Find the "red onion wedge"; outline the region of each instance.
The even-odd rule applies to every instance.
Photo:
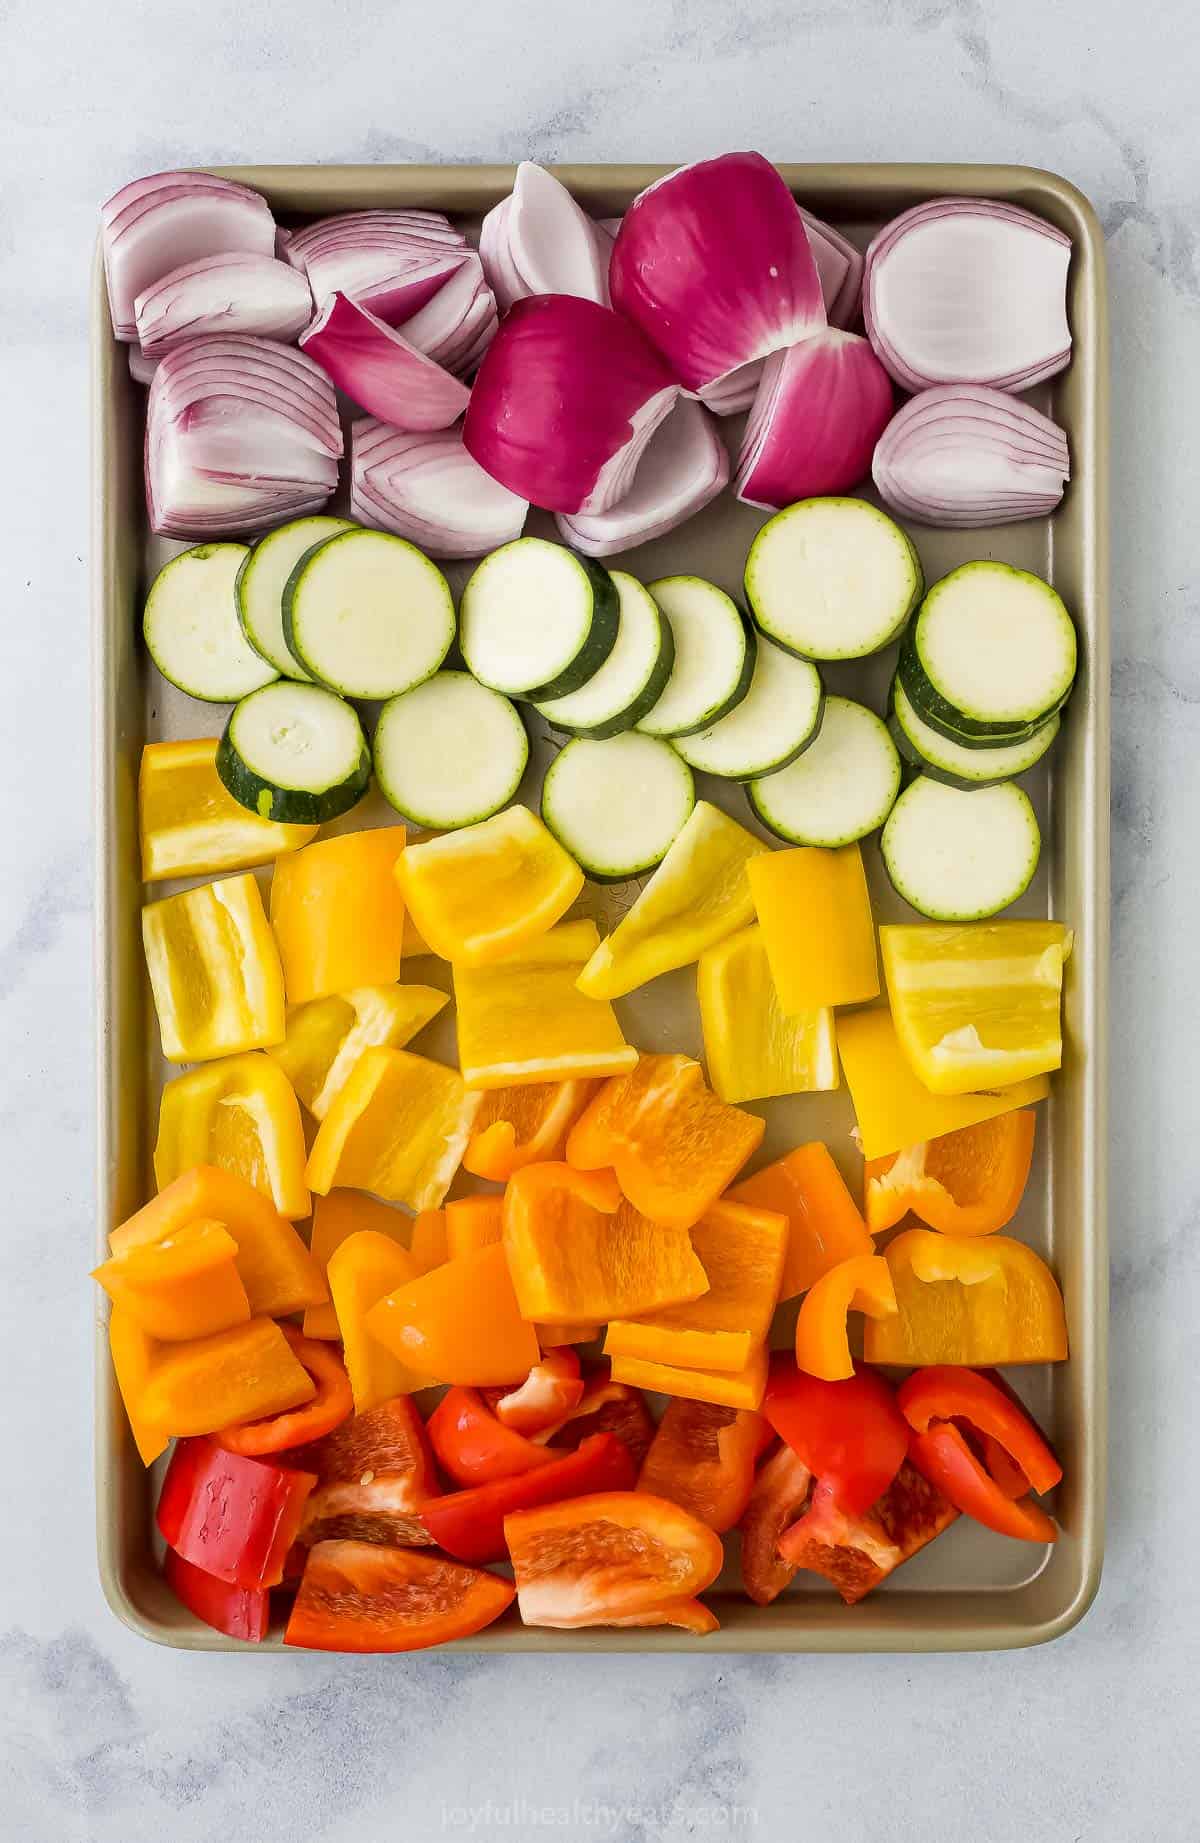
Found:
[[[313,311],[311,294],[305,275],[275,257],[244,253],[226,253],[201,258],[169,273],[137,297],[134,316],[142,352],[156,357],[191,338],[211,333],[255,334],[288,342],[307,325]]]
[[[952,528],[975,528],[1046,515],[1058,505],[1070,473],[1068,442],[1064,430],[1031,406],[1003,392],[976,385],[950,385],[927,390],[912,398],[892,419],[876,446],[872,472],[880,496],[893,511],[923,524]]]
[[[160,359],[146,357],[137,345],[130,345],[128,356],[130,374],[137,383],[148,386],[152,380],[160,362]]]
[[[459,378],[476,369],[496,329],[498,318],[497,302],[485,279],[481,259],[472,252],[426,305],[400,325],[405,340]]]
[[[291,234],[285,253],[286,261],[306,274],[319,307],[336,290],[349,296],[389,325],[398,325],[419,311],[454,276],[468,256],[465,238],[442,213],[415,211],[404,212],[364,211],[321,220]]]
[[[687,521],[718,496],[728,483],[730,472],[729,454],[711,416],[698,402],[681,397],[646,447],[628,494],[608,511],[598,515],[557,516],[558,528],[568,544],[589,556],[606,557],[660,537]]]
[[[594,302],[568,295],[541,295],[519,300],[504,318],[484,358],[470,396],[462,437],[468,451],[492,477],[532,503],[558,513],[595,515],[607,511],[629,492],[641,454],[679,396],[678,387],[660,357],[625,318]]]
[[[819,276],[826,313],[830,325],[845,329],[849,329],[860,315],[864,266],[864,254],[839,231],[800,206]]]
[[[211,174],[182,172],[152,175],[124,187],[102,206],[101,242],[113,327],[117,339],[131,343],[137,336],[135,302],[140,295],[167,274],[204,257],[235,252],[265,256],[274,255],[276,227],[267,201],[250,189]]]
[[[436,559],[479,557],[522,534],[529,504],[486,474],[463,448],[461,429],[420,433],[402,432],[370,417],[355,421],[351,433],[351,516],[363,523],[405,537]]]
[[[626,211],[612,256],[610,285],[614,307],[631,319],[663,355],[679,382],[693,395],[730,378],[732,372],[806,337],[826,324],[820,283],[804,220],[783,179],[764,157],[750,152],[730,154],[684,167],[649,186]]]
[[[413,345],[406,338],[347,296],[336,291],[324,304],[312,324],[301,337],[300,345],[363,410],[398,428],[413,432],[449,428],[465,411],[470,393],[464,385]]]
[[[1017,392],[1056,374],[1068,364],[1072,345],[1064,298],[1072,244],[1066,235],[1029,211],[997,201],[947,197],[906,211],[879,232],[867,251],[863,303],[867,335],[892,376],[910,392],[945,383],[976,383]]]
[[[745,431],[734,483],[737,497],[747,504],[779,509],[798,500],[843,492],[867,475],[874,446],[892,414],[893,396],[891,381],[865,338],[839,329],[829,328],[767,359],[760,388]]]
[[[538,294],[567,294],[608,305],[608,270],[610,243],[557,178],[536,163],[523,161],[518,166],[512,193],[485,216],[480,234],[480,252],[490,285],[504,310],[519,299]]]

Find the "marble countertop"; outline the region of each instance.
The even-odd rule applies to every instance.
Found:
[[[1186,0],[1139,8],[1098,0],[862,0],[846,8],[795,0],[563,0],[229,4],[8,0],[0,43],[0,396],[9,437],[0,456],[1,683],[11,796],[0,851],[0,1161],[9,1174],[0,1271],[5,1390],[0,1570],[0,1827],[18,1843],[421,1842],[449,1833],[677,1840],[698,1835],[989,1843],[1188,1843],[1196,1836],[1195,1677],[1200,1611],[1193,1391],[1200,1347],[1195,1028],[1200,1009],[1198,798],[1200,790],[1200,571],[1195,545],[1200,338],[1195,97],[1200,25]],[[133,174],[197,162],[684,159],[748,143],[779,159],[959,159],[1032,163],[1062,171],[1094,199],[1107,232],[1113,309],[1114,793],[1112,1490],[1107,1568],[1097,1602],[1080,1628],[1048,1648],[990,1656],[363,1660],[183,1655],[151,1647],[120,1627],[101,1600],[94,1557],[90,1435],[90,1300],[79,1274],[90,1247],[93,1155],[85,286],[98,202]]]

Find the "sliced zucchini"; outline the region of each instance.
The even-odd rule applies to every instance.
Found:
[[[932,920],[967,923],[991,917],[1015,902],[1029,886],[1038,864],[1041,843],[1039,827],[1028,796],[1011,782],[968,792],[921,775],[901,793],[884,828],[880,844],[884,863],[894,888],[917,911]]]
[[[439,668],[455,637],[455,612],[449,584],[438,567],[410,542],[391,534],[357,527],[328,538],[304,552],[293,569],[282,592],[284,637],[296,660],[313,680],[344,696],[379,700],[396,696],[431,676]]]
[[[288,648],[284,635],[282,605],[283,593],[293,569],[307,550],[336,533],[354,528],[352,521],[321,514],[290,521],[265,535],[246,555],[238,572],[235,585],[238,617],[244,634],[253,649],[282,675],[309,683],[309,676]]]
[[[822,660],[854,659],[873,654],[898,638],[923,594],[923,573],[918,555],[908,536],[886,513],[858,498],[807,498],[779,512],[760,529],[750,549],[745,568],[745,588],[752,614],[760,630],[786,649],[807,658]]]
[[[692,772],[667,743],[630,731],[605,740],[576,738],[564,746],[545,775],[541,815],[548,828],[593,881],[623,881],[658,865],[696,805]]]
[[[927,777],[964,790],[999,784],[1029,770],[1046,754],[1058,734],[1061,719],[1057,713],[1037,729],[1027,741],[1009,746],[968,747],[949,739],[924,722],[897,679],[893,681],[889,729],[903,759]]]
[[[234,582],[249,551],[243,543],[225,542],[197,545],[178,554],[160,569],[150,588],[143,613],[143,632],[147,649],[162,676],[191,696],[209,702],[234,702],[273,681],[279,674],[248,643],[239,625]]]
[[[478,565],[467,582],[461,601],[460,644],[468,668],[481,683],[505,694],[540,702],[564,697],[581,689],[602,667],[614,649],[618,633],[618,593],[607,570],[590,559],[541,538],[522,537],[498,548]]]
[[[243,699],[231,714],[218,745],[215,768],[224,786],[239,803],[262,818],[294,823],[323,823],[349,810],[365,795],[370,781],[371,757],[357,712],[348,703],[322,687],[279,680]]]
[[[750,781],[747,791],[752,808],[764,825],[782,839],[795,844],[837,847],[867,836],[885,821],[895,802],[901,783],[901,761],[883,720],[862,705],[841,697],[827,696],[820,730],[813,744],[796,760],[777,773]]]
[[[636,726],[647,735],[668,739],[701,732],[731,712],[748,693],[755,665],[756,634],[733,600],[716,585],[694,576],[673,576],[650,583],[647,587],[667,619],[673,636],[674,654],[673,667],[659,698]]]
[[[524,774],[529,752],[528,735],[513,703],[462,671],[444,670],[384,705],[376,727],[373,748],[376,779],[382,793],[396,810],[415,825],[446,831],[486,819],[509,803]]]
[[[976,561],[961,566],[935,584],[925,598],[901,651],[898,674],[905,691],[925,723],[954,740],[1014,744],[1027,739],[1065,703],[1073,684],[1077,661],[1077,639],[1072,619],[1057,592],[1040,577],[1000,562]]]
[[[609,738],[634,727],[656,704],[669,678],[674,660],[674,643],[671,628],[652,595],[636,578],[621,570],[609,572],[618,597],[618,629],[615,643],[605,662],[580,689],[565,696],[536,704],[538,711],[552,725],[595,740]]]
[[[749,692],[733,711],[703,731],[673,740],[677,752],[695,769],[734,780],[748,780],[776,772],[798,758],[815,741],[821,726],[825,698],[818,667],[789,653],[760,636]]]

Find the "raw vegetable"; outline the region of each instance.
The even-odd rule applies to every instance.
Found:
[[[704,951],[697,965],[697,992],[709,1078],[719,1098],[728,1102],[754,1101],[777,1095],[834,1089],[840,1083],[831,1009],[820,1007],[783,1014],[759,926],[754,925]]]
[[[948,1500],[906,1460],[880,1499],[866,1511],[848,1515],[822,1480],[814,1489],[810,1509],[779,1538],[778,1551],[781,1563],[790,1573],[802,1568],[820,1573],[832,1582],[844,1603],[853,1605],[957,1520],[958,1513]]]
[[[282,1581],[285,1558],[298,1530],[306,1501],[317,1480],[313,1474],[281,1467],[266,1461],[225,1452],[210,1438],[180,1439],[165,1473],[156,1516],[157,1527],[170,1548],[193,1566],[226,1583],[250,1590],[269,1588]]]
[[[298,1221],[309,1215],[310,1199],[304,1176],[304,1134],[299,1105],[287,1079],[271,1059],[258,1051],[209,1062],[167,1082],[162,1091],[154,1156],[155,1180],[162,1189],[197,1165],[212,1165],[244,1178],[271,1201],[280,1215]]]
[[[237,803],[263,821],[271,819],[294,825],[327,823],[355,806],[365,795],[370,783],[371,757],[358,715],[348,703],[323,687],[277,681],[243,699],[231,713],[216,751],[215,766],[222,784]]]
[[[101,244],[114,333],[120,341],[136,340],[135,303],[138,296],[169,272],[205,256],[236,252],[272,257],[275,249],[275,223],[265,199],[248,188],[211,174],[184,171],[156,174],[132,182],[110,197],[101,208]]]
[[[788,1223],[787,1247],[779,1288],[780,1301],[801,1294],[839,1263],[874,1252],[871,1237],[826,1144],[814,1142],[800,1146],[736,1185],[727,1193],[729,1201],[784,1215]]]
[[[503,1198],[499,1195],[490,1193],[461,1197],[444,1204],[447,1244],[447,1258],[451,1260],[501,1240]]]
[[[1067,436],[1059,426],[1030,405],[984,385],[945,385],[916,394],[893,418],[875,446],[872,475],[882,499],[899,515],[942,528],[968,528],[1048,515],[1059,505],[1070,470]]]
[[[745,1366],[737,1371],[719,1371],[669,1365],[641,1358],[621,1357],[612,1359],[612,1372],[615,1379],[669,1396],[756,1412],[761,1406],[767,1378],[767,1355],[764,1345],[754,1347]]]
[[[643,1492],[596,1493],[542,1508],[516,1512],[505,1518],[504,1533],[512,1558],[520,1613],[525,1624],[572,1628],[610,1623],[615,1618],[647,1620],[652,1611],[662,1613],[706,1589],[715,1580],[724,1560],[720,1537],[681,1507]]]
[[[285,1028],[283,975],[278,954],[254,876],[248,873],[191,889],[146,905],[142,912],[143,942],[165,1059],[174,1063],[202,1061],[282,1041]]]
[[[860,847],[855,843],[831,850],[806,847],[760,855],[749,862],[747,873],[780,1009],[788,1016],[808,1016],[814,1009],[863,1003],[879,995],[879,976],[871,902]]]
[[[422,1545],[428,1541],[421,1515],[426,1505],[439,1494],[439,1482],[422,1418],[408,1395],[398,1395],[362,1410],[321,1439],[293,1450],[288,1462],[317,1475],[317,1485],[307,1502],[299,1540],[306,1548],[327,1539],[360,1539],[382,1543]]]
[[[629,490],[645,447],[678,398],[678,384],[669,369],[628,320],[597,303],[562,294],[547,294],[520,300],[510,309],[488,349],[471,392],[463,432],[466,448],[487,472],[529,502],[563,514],[601,514],[619,502]]]
[[[440,1206],[456,1170],[472,1126],[479,1099],[467,1091],[457,1070],[403,1050],[382,1047],[365,1050],[320,1126],[309,1156],[308,1179],[311,1189],[324,1195],[337,1184],[367,1190],[387,1201],[403,1203],[414,1211]]]
[[[367,1315],[383,1299],[418,1276],[418,1262],[391,1233],[361,1226],[343,1240],[329,1257],[328,1281],[352,1391],[356,1417],[362,1417],[430,1383],[433,1377],[399,1358],[367,1333]],[[357,1536],[364,1533],[361,1528],[342,1527],[321,1532],[333,1536]],[[406,1483],[403,1509],[410,1513],[412,1505]],[[411,1539],[388,1531],[391,1540]],[[431,1458],[428,1467],[430,1479],[434,1477]]]
[[[429,1419],[426,1430],[441,1472],[459,1486],[472,1487],[496,1482],[556,1463],[556,1455],[546,1446],[530,1441],[520,1432],[504,1425],[493,1413],[477,1389],[458,1386],[448,1389]]]
[[[229,795],[216,772],[217,740],[209,737],[190,741],[149,743],[142,750],[138,787],[139,835],[143,881],[149,882],[171,877],[210,875],[216,871],[237,870],[268,861],[309,843],[317,826],[280,824],[250,813]]]
[[[789,1446],[783,1445],[760,1468],[740,1523],[740,1550],[743,1584],[749,1597],[758,1605],[769,1605],[786,1589],[797,1570],[795,1566],[779,1559],[778,1540],[807,1504],[813,1481],[809,1468]]]
[[[891,1484],[906,1457],[909,1430],[891,1388],[881,1376],[860,1366],[849,1379],[825,1381],[800,1371],[789,1356],[778,1353],[772,1363],[762,1412],[778,1434],[828,1490],[838,1508],[850,1515],[867,1510]]]
[[[363,524],[387,530],[420,546],[429,556],[439,558],[477,557],[520,536],[528,511],[528,503],[491,478],[465,450],[460,427],[437,432],[403,432],[367,416],[354,421],[351,431],[351,511]]]
[[[540,1353],[534,1329],[521,1318],[502,1244],[493,1244],[432,1270],[386,1296],[367,1315],[368,1334],[406,1363],[443,1382],[476,1386],[506,1383],[530,1370]]]
[[[191,696],[210,702],[232,702],[267,684],[279,675],[248,643],[238,625],[233,585],[249,552],[239,543],[197,544],[172,558],[156,575],[147,598],[143,616],[143,633],[150,656],[164,677]]]
[[[760,637],[757,641],[753,673],[747,694],[732,711],[700,731],[672,738],[674,750],[693,768],[735,780],[748,780],[777,771],[795,761],[818,736],[824,713],[825,695],[818,668]]]
[[[326,538],[353,528],[353,521],[324,514],[290,521],[265,534],[243,559],[234,584],[238,620],[253,650],[285,677],[309,683],[309,676],[290,651],[285,638],[283,623],[283,594],[293,569],[307,551]]]
[[[513,191],[486,214],[480,232],[480,252],[486,273],[503,311],[516,301],[532,295],[571,295],[608,305],[608,242],[558,179],[542,167],[528,160],[517,165]]]
[[[826,328],[766,359],[739,453],[733,489],[745,504],[778,509],[815,495],[843,493],[869,473],[873,451],[893,412],[892,382],[865,338],[834,328]]]
[[[929,779],[964,790],[997,785],[1027,771],[1045,755],[1057,737],[1061,720],[1057,712],[1025,741],[1010,745],[966,746],[945,736],[922,720],[897,677],[892,686],[889,730],[902,757]]]
[[[577,736],[560,751],[545,774],[541,815],[552,833],[593,881],[619,882],[648,872],[660,863],[695,808],[695,791],[692,773],[667,742],[631,730],[602,741]]]
[[[985,1365],[1061,1361],[1069,1355],[1063,1297],[1047,1264],[1029,1246],[999,1234],[983,1238],[952,1236],[917,1227],[903,1232],[889,1243],[884,1254],[893,1280],[899,1312],[890,1318],[866,1321],[863,1350],[869,1362],[914,1367],[926,1364]]]
[[[356,987],[290,1008],[284,1042],[268,1052],[284,1071],[304,1106],[317,1121],[322,1120],[365,1049],[378,1046],[403,1048],[446,1006],[448,996],[438,989],[420,985],[386,984]]]
[[[128,361],[130,374],[134,381],[144,386],[149,386],[158,368],[160,360],[146,358],[135,345],[129,348]]]
[[[676,737],[705,731],[736,708],[747,697],[753,677],[756,655],[755,634],[731,598],[713,584],[687,575],[659,579],[647,586],[670,626],[674,644],[672,671],[659,698],[637,725],[644,733],[660,737]]]
[[[855,1256],[836,1265],[814,1282],[802,1301],[796,1324],[795,1353],[798,1369],[828,1381],[850,1378],[855,1374],[847,1332],[847,1316],[850,1311],[861,1312],[874,1321],[891,1316],[898,1310],[888,1263],[878,1254]]]
[[[310,1553],[283,1642],[301,1648],[358,1653],[392,1653],[415,1650],[471,1636],[498,1618],[512,1601],[515,1589],[505,1579],[407,1549],[354,1541],[320,1542]]]
[[[910,392],[946,382],[968,382],[1021,392],[1062,370],[1070,360],[1071,344],[1065,297],[1072,242],[1065,234],[1031,213],[999,200],[950,198],[928,201],[901,214],[878,233],[867,251],[862,307],[868,336],[892,376]]]
[[[602,740],[631,729],[655,706],[671,674],[676,652],[672,629],[653,596],[637,579],[623,571],[612,571],[609,579],[616,593],[618,621],[616,639],[606,658],[576,691],[537,703],[538,712],[554,727]]]
[[[1013,1501],[978,1460],[960,1427],[952,1421],[936,1421],[927,1432],[915,1435],[910,1446],[912,1464],[955,1508],[992,1530],[1015,1539],[1044,1543],[1055,1543],[1059,1533],[1051,1518],[1028,1496]]]
[[[754,1480],[754,1463],[769,1429],[756,1413],[678,1399],[669,1400],[637,1482],[637,1489],[676,1503],[720,1535],[734,1526],[744,1513]]]
[[[632,1488],[636,1474],[628,1451],[613,1434],[604,1433],[584,1439],[577,1451],[564,1455],[547,1447],[550,1464],[495,1482],[448,1494],[427,1504],[421,1516],[433,1542],[459,1560],[478,1563],[508,1560],[508,1552],[504,1534],[504,1519],[511,1513],[598,1492],[626,1491]]]
[[[907,1148],[894,1156],[868,1161],[865,1176],[865,1210],[872,1234],[894,1226],[910,1212],[930,1227],[954,1235],[987,1235],[1007,1226],[1018,1209],[1028,1181],[1035,1138],[1036,1116],[1032,1109],[1022,1109]]]
[[[397,872],[407,906],[423,936],[441,957],[466,966],[483,966],[517,953],[550,929],[573,903],[583,887],[583,874],[536,816],[519,804],[475,825],[411,846],[398,861]]]
[[[405,829],[396,826],[364,830],[318,841],[276,865],[270,896],[271,920],[283,968],[289,1006],[295,1006],[360,987],[388,985],[400,976],[404,905],[394,872],[405,848]],[[352,915],[353,927],[344,925]]]
[[[653,1438],[655,1424],[639,1391],[611,1379],[609,1365],[605,1362],[591,1376],[582,1399],[560,1427],[547,1436],[551,1445],[558,1449],[577,1449],[584,1440],[599,1432],[612,1432],[627,1449],[636,1468],[640,1468]]]
[[[108,1330],[109,1350],[115,1376],[132,1437],[143,1466],[149,1468],[167,1447],[169,1436],[147,1419],[142,1409],[142,1400],[158,1347],[155,1341],[117,1304],[110,1311]]]
[[[899,756],[883,721],[864,706],[842,697],[828,696],[821,728],[812,745],[785,769],[749,782],[747,791],[752,810],[767,828],[790,843],[837,848],[861,839],[884,823],[900,791],[901,769]]]
[[[763,633],[788,650],[812,659],[855,659],[880,651],[899,636],[922,597],[924,582],[919,558],[910,540],[886,514],[862,500],[842,498],[805,499],[777,514],[760,529],[750,548],[745,568],[745,589],[754,620]]]
[[[413,1223],[409,1247],[419,1272],[426,1273],[446,1262],[448,1255],[445,1214],[440,1208],[419,1212]]]
[[[136,332],[144,356],[159,357],[187,340],[210,333],[254,334],[287,342],[297,337],[312,316],[313,304],[307,281],[295,268],[266,254],[223,250],[176,267],[138,295],[134,305]]]
[[[640,460],[631,487],[619,502],[603,513],[591,515],[558,515],[557,524],[566,542],[588,555],[604,557],[663,536],[692,518],[723,491],[730,478],[730,456],[711,417],[699,402],[681,398],[654,434]]]
[[[494,1412],[503,1425],[525,1434],[536,1435],[551,1432],[577,1407],[585,1392],[578,1355],[571,1348],[547,1349],[543,1346],[542,1356],[523,1382],[513,1389],[495,1393],[493,1404]]]
[[[402,321],[404,340],[460,379],[474,370],[495,333],[498,317],[496,300],[486,280],[479,256],[467,251],[455,272],[446,280],[428,302]]]
[[[454,973],[459,1061],[466,1081],[473,1089],[504,1089],[556,1079],[573,1082],[628,1072],[637,1063],[637,1050],[627,1044],[609,1001],[584,995],[575,983],[600,941],[595,923],[582,919],[558,925],[502,960],[478,968],[456,963]],[[487,1117],[486,1099],[477,1117],[477,1125]]]
[[[442,669],[416,687],[390,700],[380,713],[373,741],[374,767],[380,790],[391,805],[412,824],[438,830],[452,829],[487,819],[513,799],[525,771],[529,753],[529,737],[515,708],[507,699],[462,671]]]
[[[864,258],[862,252],[838,230],[801,205],[800,213],[805,225],[817,270],[829,325],[846,329],[855,323],[860,313]]]
[[[1012,905],[1027,889],[1037,868],[1041,844],[1040,830],[1028,796],[1012,782],[965,792],[921,775],[902,792],[883,829],[880,850],[890,879],[899,894],[922,914],[939,921],[970,921],[986,918]]]
[[[455,637],[455,615],[452,595],[443,573],[413,545],[388,533],[353,528],[325,540],[301,557],[288,580],[283,595],[284,634],[289,648],[310,676],[343,695],[362,698],[391,698],[436,673]]]
[[[112,1301],[150,1338],[174,1342],[205,1336],[248,1321],[251,1315],[246,1292],[236,1268],[237,1244],[220,1223],[211,1220],[198,1222],[180,1230],[171,1240],[132,1248],[123,1255],[111,1257],[91,1272]]]
[[[321,1272],[327,1276],[330,1262],[340,1247],[355,1234],[372,1233],[384,1236],[407,1253],[413,1225],[409,1217],[363,1193],[349,1190],[335,1190],[315,1200],[310,1239],[310,1251]],[[331,1302],[309,1308],[305,1313],[303,1329],[305,1337],[340,1340],[343,1335],[335,1305]]]
[[[620,620],[618,591],[604,568],[544,539],[524,537],[502,547],[477,566],[463,591],[460,620],[460,643],[466,665],[476,678],[496,691],[541,702],[579,691],[604,665],[616,645]]]
[[[906,1378],[898,1393],[898,1403],[914,1431],[913,1462],[928,1476],[933,1474],[959,1510],[999,1532],[1032,1538],[1032,1524],[1043,1515],[1025,1494],[1030,1488],[1044,1494],[1062,1480],[1062,1469],[1040,1432],[1011,1394],[988,1374],[956,1367],[934,1366]],[[984,1446],[986,1468],[961,1437],[964,1420]],[[1007,1487],[1010,1475],[1022,1502],[1015,1502]],[[1056,1540],[1056,1531],[1033,1539]]]
[[[300,1333],[295,1327],[285,1324],[280,1327],[291,1349],[314,1382],[316,1392],[312,1399],[298,1409],[228,1427],[216,1435],[217,1442],[226,1452],[256,1456],[291,1448],[302,1442],[318,1440],[348,1419],[354,1407],[350,1384],[342,1359],[323,1344]]]
[[[419,210],[395,211],[368,210],[322,219],[291,233],[283,253],[286,260],[306,273],[316,302],[323,303],[334,291],[342,291],[391,326],[411,318],[447,284],[469,257],[465,238],[442,213]]]
[[[238,1420],[255,1419],[295,1407],[311,1399],[315,1392],[313,1382],[290,1348],[281,1328],[273,1320],[257,1318],[209,1336],[161,1347],[150,1369],[140,1406],[148,1421],[177,1436],[212,1434]]]
[[[470,394],[466,386],[386,323],[337,290],[325,299],[310,326],[300,337],[300,346],[342,390],[369,414],[402,429],[420,431],[448,429],[465,412]]]
[[[231,1586],[167,1548],[163,1560],[163,1575],[168,1586],[183,1606],[204,1623],[226,1636],[249,1642],[260,1642],[266,1637],[271,1613],[268,1590]]]

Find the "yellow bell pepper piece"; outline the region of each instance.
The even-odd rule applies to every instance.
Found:
[[[921,1083],[901,1047],[889,1012],[883,1008],[839,1015],[836,1026],[839,1054],[855,1109],[862,1153],[869,1161],[1034,1103],[1049,1093],[1049,1081],[1044,1074],[996,1090],[950,1096],[936,1095]]]
[[[402,940],[401,956],[402,960],[411,958],[434,957],[433,951],[421,935],[410,914],[406,910]]]
[[[323,1275],[327,1276],[330,1260],[339,1247],[352,1235],[367,1231],[383,1235],[407,1252],[414,1225],[410,1217],[359,1191],[336,1189],[315,1201],[310,1244],[311,1254]],[[303,1331],[305,1336],[333,1340],[341,1336],[336,1310],[332,1303],[311,1306],[305,1313]]]
[[[311,1202],[305,1176],[305,1140],[299,1104],[287,1078],[271,1058],[260,1052],[229,1058],[198,1068],[165,1084],[161,1098],[154,1164],[157,1185],[162,1190],[195,1165],[212,1165],[241,1177],[272,1202],[279,1214],[296,1221],[309,1215]]]
[[[735,1103],[789,1094],[837,1089],[840,1081],[832,1009],[816,1008],[786,1015],[780,1005],[760,926],[752,925],[703,952],[698,963],[697,988],[709,1081],[721,1101]]]
[[[672,1396],[755,1411],[761,1406],[767,1381],[768,1361],[765,1345],[759,1345],[744,1368],[734,1373],[681,1368],[633,1357],[613,1357],[611,1364],[612,1381]]]
[[[634,904],[610,936],[598,946],[578,980],[580,990],[593,998],[613,998],[628,993],[656,976],[696,961],[702,952],[754,920],[754,907],[746,871],[747,863],[769,847],[710,803],[700,800]]]
[[[1065,1360],[1069,1352],[1062,1294],[1046,1263],[1027,1245],[1000,1234],[985,1237],[955,1236],[921,1228],[904,1232],[890,1241],[884,1255],[893,1282],[898,1310],[894,1316],[865,1322],[864,1353],[868,1362],[916,1367],[936,1364],[982,1366]]]
[[[411,1394],[431,1381],[404,1363],[366,1331],[366,1315],[380,1300],[418,1276],[418,1268],[410,1253],[387,1235],[365,1228],[346,1238],[330,1257],[328,1277],[357,1415],[399,1394]]]
[[[751,861],[747,872],[782,1010],[789,1016],[811,1012],[815,1008],[857,1004],[878,997],[880,986],[870,897],[858,842],[836,849],[807,847],[774,852]]]
[[[935,1094],[960,1095],[988,1086],[1003,1088],[1061,1067],[1061,998],[1064,966],[1072,947],[1073,934],[1060,922],[1002,921],[978,924],[885,926],[879,932],[893,1019],[900,1044],[918,1078]]]
[[[308,1180],[311,1189],[323,1195],[336,1185],[362,1189],[417,1211],[440,1207],[461,1160],[479,1105],[479,1095],[468,1092],[457,1070],[402,1050],[374,1047],[363,1054],[320,1126],[309,1157]]]
[[[271,881],[270,912],[284,973],[288,1004],[294,1006],[359,987],[388,985],[398,980],[402,955],[405,906],[393,871],[404,851],[406,834],[402,825],[355,832],[322,840],[278,862]]]
[[[148,1468],[167,1448],[169,1435],[146,1419],[142,1404],[147,1383],[160,1347],[121,1306],[114,1305],[109,1319],[109,1345],[115,1376],[137,1450],[144,1466]]]
[[[204,1434],[285,1411],[312,1399],[316,1385],[292,1350],[280,1327],[271,1319],[258,1318],[208,1337],[160,1348],[142,1392],[142,1411],[149,1421],[177,1436]]]
[[[600,940],[594,922],[580,920],[561,924],[507,958],[483,967],[454,965],[459,1060],[464,1079],[471,1088],[486,1089],[627,1073],[637,1064],[638,1050],[627,1044],[609,1002],[585,996],[577,987],[577,978]]]
[[[251,1319],[248,1297],[237,1270],[237,1243],[219,1222],[201,1220],[158,1242],[134,1248],[101,1264],[91,1274],[114,1301],[152,1338],[172,1342],[206,1336]]]
[[[152,743],[143,748],[139,777],[139,829],[143,881],[205,875],[263,864],[309,843],[318,829],[316,825],[287,824],[263,819],[234,800],[220,781],[215,768],[217,738],[201,738],[196,740]]]
[[[286,1074],[303,1105],[316,1120],[321,1121],[365,1049],[380,1046],[402,1048],[426,1026],[448,1002],[447,994],[427,986],[392,985],[357,988],[293,1008],[288,1014],[285,1040],[269,1052]]]
[[[142,911],[143,942],[165,1059],[174,1063],[201,1061],[282,1042],[285,1032],[284,987],[279,955],[254,877],[248,874],[212,883],[150,903]]]
[[[583,873],[539,819],[524,806],[513,806],[485,821],[411,846],[397,865],[396,873],[418,930],[435,953],[460,965],[482,966],[518,952],[552,927],[573,903],[583,887]]]

